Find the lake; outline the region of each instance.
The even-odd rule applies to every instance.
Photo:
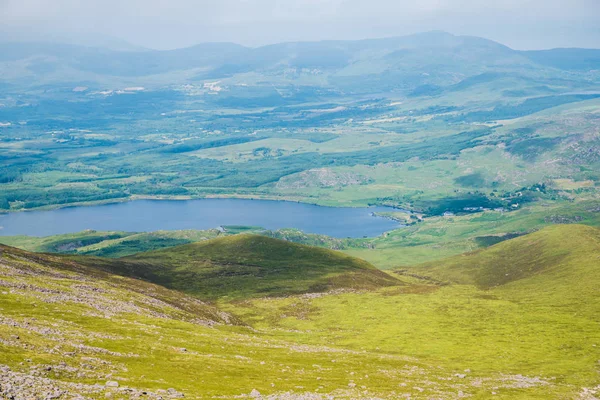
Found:
[[[209,229],[227,225],[257,226],[273,230],[283,228],[296,228],[308,233],[322,234],[338,238],[353,237],[374,237],[401,226],[398,222],[386,218],[374,216],[373,212],[390,211],[394,209],[383,207],[347,208],[327,207],[284,201],[233,199],[200,199],[183,201],[177,200],[138,200],[127,202],[93,206],[71,207],[45,211],[30,211],[4,214],[0,214],[0,236],[15,235],[44,236],[77,232],[84,230],[143,232],[160,230]]]

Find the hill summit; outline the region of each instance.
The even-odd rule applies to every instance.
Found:
[[[213,299],[223,296],[237,298],[291,295],[295,294],[324,292],[337,289],[350,290],[364,290],[400,284],[398,280],[386,273],[377,269],[366,261],[327,249],[309,246],[257,235],[243,234],[194,243],[143,253],[119,259],[81,258],[82,262],[119,274],[142,279],[206,299]]]

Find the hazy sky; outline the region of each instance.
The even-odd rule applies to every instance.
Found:
[[[77,41],[107,35],[146,47],[162,49],[182,47],[202,42],[229,41],[252,46],[285,41],[335,39],[355,39],[394,36],[433,30],[444,30],[452,33],[474,35],[489,38],[519,49],[562,47],[600,47],[600,0],[296,0],[38,0],[0,0],[0,32],[7,36],[59,38],[70,37]]]

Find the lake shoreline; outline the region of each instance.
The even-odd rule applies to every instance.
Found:
[[[383,207],[397,210],[400,212],[410,212],[410,210],[382,204],[369,204],[357,202],[333,205],[334,202],[309,201],[304,197],[291,197],[264,195],[257,195],[219,194],[213,195],[209,195],[187,196],[151,195],[146,196],[136,195],[123,198],[118,198],[61,204],[55,204],[32,208],[28,208],[4,210],[0,210],[0,216],[10,214],[23,212],[48,211],[76,207],[85,207],[114,204],[126,203],[140,200],[173,201],[184,201],[208,199],[233,199],[254,200],[279,201],[304,204],[313,205],[321,207],[342,208],[354,208]]]
[[[126,201],[105,201],[98,204],[81,206],[71,204],[60,208],[27,210],[22,212],[0,214],[0,236],[26,235],[31,236],[48,236],[88,230],[109,231],[130,231],[147,232],[160,230],[209,229],[227,225],[260,226],[266,229],[276,229],[293,228],[308,233],[320,234],[340,238],[376,237],[386,232],[401,227],[398,222],[379,214],[386,211],[403,212],[399,210],[380,206],[360,207],[335,207],[276,199],[237,198],[225,197],[213,197],[194,199],[180,198],[174,199],[156,198],[130,199]]]

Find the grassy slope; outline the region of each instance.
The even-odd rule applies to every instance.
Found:
[[[297,340],[312,342],[318,337],[322,343],[336,342],[353,349],[410,355],[447,368],[467,369],[484,380],[500,372],[506,377],[518,374],[541,377],[548,383],[537,389],[534,382],[529,389],[503,386],[497,391],[507,398],[575,398],[572,385],[599,385],[597,362],[600,358],[598,325],[600,312],[600,234],[597,229],[578,225],[560,225],[504,242],[485,250],[409,270],[405,277],[427,274],[437,279],[452,280],[452,284],[439,286],[430,280],[415,279],[416,285],[357,296],[352,294],[305,300],[259,300],[226,308],[258,327],[275,326],[302,334],[289,334]],[[305,311],[290,318],[290,309]]]
[[[11,278],[20,274],[35,278],[31,279],[46,288],[50,285],[55,285],[57,291],[45,291],[35,285],[27,287],[8,285],[7,287],[19,288],[33,293],[38,292],[58,295],[63,291],[67,293],[72,292],[73,298],[77,297],[76,288],[89,292],[100,294],[100,302],[95,304],[99,310],[109,316],[113,313],[108,305],[100,303],[120,300],[125,301],[134,307],[143,306],[148,307],[147,314],[158,313],[165,313],[164,308],[169,310],[166,315],[171,315],[184,320],[197,320],[202,319],[209,323],[222,323],[230,319],[216,308],[179,292],[167,289],[161,286],[135,279],[115,275],[68,260],[62,257],[46,254],[32,253],[0,244],[0,254],[2,258],[3,276]],[[13,274],[16,268],[19,274]],[[107,296],[101,295],[107,292]]]
[[[37,237],[20,235],[18,236],[6,236],[0,237],[0,243],[6,245],[20,248],[28,251],[37,252],[44,252],[67,253],[74,252],[87,246],[92,246],[109,241],[124,239],[133,234],[132,233],[120,232],[99,232],[91,230],[87,230],[82,232],[44,237]]]
[[[139,233],[130,235],[126,237],[103,241],[99,243],[81,247],[76,250],[76,254],[94,256],[115,258],[127,256],[133,253],[156,250],[162,248],[181,245],[193,242],[215,238],[220,235],[220,231],[216,229],[199,231],[198,230],[166,231],[161,231],[146,233]]]
[[[112,261],[101,259],[81,259],[87,264],[104,268],[116,273],[138,277],[204,298],[227,296],[234,298],[286,295],[297,293],[320,292],[336,289],[369,289],[399,284],[397,280],[362,260],[326,249],[307,246],[257,235],[241,234],[139,254]]]
[[[360,247],[362,241],[353,239],[340,239],[318,234],[308,234],[296,229],[282,229],[273,231],[258,227],[234,226],[225,226],[223,229],[162,231],[135,233],[115,232],[85,231],[70,234],[42,237],[22,236],[0,236],[0,243],[29,251],[84,255],[114,258],[124,257],[138,253],[211,239],[218,237],[244,233],[253,233],[297,243],[328,248],[336,250],[356,246]]]
[[[545,228],[537,232],[518,238],[500,243],[489,248],[461,255],[440,262],[424,264],[410,269],[448,281],[464,284],[472,284],[484,289],[489,289],[515,281],[532,277],[539,274],[549,274],[562,266],[572,264],[573,268],[582,269],[593,267],[581,259],[584,257],[594,259],[600,255],[600,230],[582,225],[560,225]]]
[[[36,271],[40,269],[67,271],[77,268],[73,258],[17,253],[18,261],[28,266],[14,268],[14,250],[2,253],[0,288],[0,362],[18,371],[27,371],[30,365],[51,365],[55,370],[40,374],[64,381],[104,384],[108,372],[123,385],[151,390],[172,387],[185,393],[187,398],[202,398],[219,395],[228,398],[257,389],[264,394],[280,394],[289,391],[314,393],[331,393],[337,398],[401,398],[408,394],[415,398],[459,399],[459,391],[476,399],[519,399],[577,398],[584,388],[600,384],[596,361],[600,358],[598,318],[597,230],[579,226],[559,226],[500,244],[485,251],[520,249],[524,258],[513,257],[517,270],[540,257],[516,245],[523,242],[537,242],[540,253],[553,252],[561,238],[570,237],[557,251],[559,263],[552,257],[542,259],[550,265],[527,277],[488,290],[465,282],[442,286],[414,278],[412,284],[382,288],[370,291],[310,296],[290,296],[274,298],[219,299],[218,306],[252,327],[221,325],[210,328],[185,321],[174,314],[165,318],[123,310],[107,318],[99,318],[93,302],[78,304],[51,291],[22,290],[22,284],[34,284],[45,289],[80,290],[80,284],[64,277],[37,276],[17,270]],[[249,251],[233,244],[236,237],[226,238],[237,260],[256,260],[255,245]],[[224,255],[209,241],[197,252],[223,261]],[[59,368],[60,361],[86,372],[83,376]],[[157,256],[198,245],[188,245],[148,254]],[[102,289],[115,287],[111,280],[108,287],[99,281],[85,281],[85,286],[100,285]],[[128,291],[106,293],[105,297],[131,296]],[[63,331],[60,335],[43,334],[42,327]],[[88,366],[90,354],[99,365],[94,370]],[[76,347],[72,356],[70,342],[96,348]],[[497,259],[514,256],[498,251]],[[115,277],[126,285],[136,281]],[[564,296],[567,289],[575,292],[570,297]],[[18,365],[26,357],[33,362]],[[9,337],[20,334],[20,342]],[[564,297],[578,302],[556,300]],[[120,354],[104,353],[103,348]],[[98,277],[109,276],[99,271]],[[582,273],[587,281],[582,286]]]
[[[30,251],[85,255],[117,258],[140,252],[154,250],[161,248],[174,246],[217,237],[221,232],[215,228],[211,230],[197,230],[163,231],[135,233],[131,232],[106,232],[90,230],[76,233],[43,237],[17,236],[8,236],[0,237],[0,243]]]
[[[432,276],[441,280],[464,284],[471,284],[483,289],[497,289],[496,291],[515,300],[561,307],[571,306],[578,309],[579,314],[597,312],[597,305],[589,303],[590,299],[595,298],[600,294],[600,229],[581,225],[558,225],[518,238],[503,242],[486,249],[460,255],[441,262],[427,264],[411,268],[411,272]]]
[[[523,234],[560,223],[577,223],[600,227],[600,202],[596,200],[573,202],[541,202],[513,212],[500,212],[492,211],[460,216],[427,218],[423,221],[411,226],[393,231],[383,237],[377,238],[371,242],[373,248],[354,248],[344,249],[345,253],[365,259],[381,269],[391,269],[440,260],[456,255],[475,250],[495,237],[513,233]]]
[[[358,398],[366,390],[350,388],[347,384],[355,379],[363,385],[367,385],[374,395],[388,393],[396,387],[378,367],[390,372],[412,367],[425,370],[426,366],[415,360],[371,354],[362,354],[331,347],[299,344],[277,337],[277,331],[261,332],[235,324],[225,324],[227,315],[195,299],[154,285],[93,270],[65,258],[35,254],[2,246],[0,256],[0,397],[15,380],[14,374],[24,374],[29,382],[17,388],[16,399],[36,398],[52,388],[83,394],[92,398],[106,398],[127,399],[135,395],[104,387],[106,380],[119,381],[121,388],[128,387],[159,395],[159,391],[174,388],[193,399],[221,396],[228,398],[250,393],[254,387],[264,393],[311,392],[334,393],[337,398]],[[406,377],[410,385],[422,385],[423,377]],[[353,377],[348,371],[360,372],[361,376]],[[4,366],[11,368],[12,372],[7,374]],[[172,398],[163,392],[161,398]],[[76,382],[80,387],[67,386]],[[453,371],[443,371],[445,377]],[[447,393],[451,388],[439,388]]]

